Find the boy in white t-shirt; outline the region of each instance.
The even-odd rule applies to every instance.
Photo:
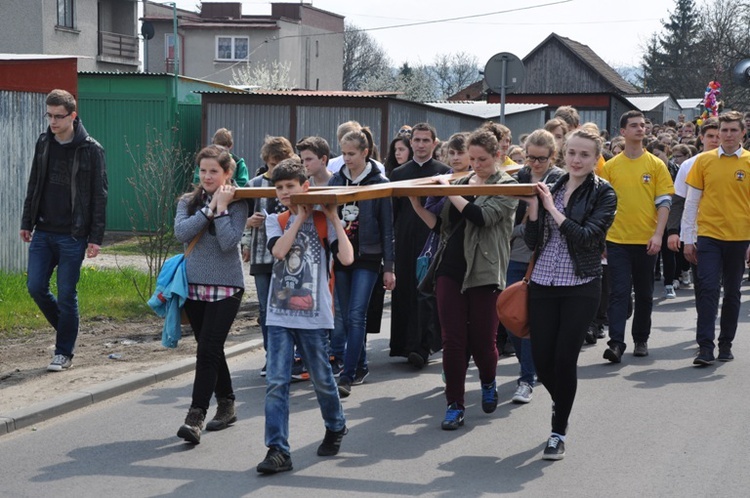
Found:
[[[353,249],[338,218],[336,206],[323,206],[323,213],[312,211],[312,206],[291,204],[291,195],[308,191],[309,184],[304,166],[297,159],[287,159],[278,164],[271,176],[280,203],[289,208],[290,215],[268,214],[265,223],[269,249],[274,257],[274,262],[267,307],[266,324],[268,328],[265,412],[265,444],[269,449],[265,459],[257,466],[257,471],[266,474],[292,470],[289,442],[289,390],[295,343],[300,351],[311,378],[326,427],[325,437],[318,449],[319,456],[331,456],[338,453],[343,436],[348,432],[328,354],[328,331],[333,328],[332,296],[329,285],[329,253],[338,252],[338,260],[350,265],[354,258]],[[326,226],[323,234],[320,226]]]

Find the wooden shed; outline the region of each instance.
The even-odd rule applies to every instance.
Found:
[[[637,93],[637,89],[623,78],[589,47],[573,40],[552,33],[528,54],[523,59],[526,72],[523,84],[507,96],[507,103],[543,103],[550,106],[549,115],[553,114],[556,108],[563,105],[573,105],[581,115],[582,122],[590,121],[613,134],[618,132],[620,115],[628,110],[636,108],[623,96]],[[500,102],[500,95],[489,91],[487,102]]]

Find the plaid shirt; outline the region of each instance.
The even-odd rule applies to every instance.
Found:
[[[581,285],[592,281],[595,277],[579,278],[575,273],[575,267],[569,253],[566,240],[562,237],[557,223],[552,216],[546,216],[545,225],[545,236],[546,242],[539,255],[531,275],[531,280],[539,285],[550,286],[572,286]],[[564,212],[564,197],[567,186],[563,186],[554,195],[554,203],[559,212]]]
[[[197,301],[214,302],[228,298],[236,294],[240,290],[239,288],[228,286],[206,285],[198,284],[188,284],[188,299]]]

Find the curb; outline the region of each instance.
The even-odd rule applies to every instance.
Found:
[[[194,370],[195,358],[187,358],[148,371],[109,381],[96,385],[88,389],[80,390],[65,395],[5,414],[0,414],[0,436],[53,418],[96,403],[107,400],[134,390],[163,381]],[[255,339],[235,345],[225,350],[225,358],[231,358],[257,349],[262,347],[262,339]]]

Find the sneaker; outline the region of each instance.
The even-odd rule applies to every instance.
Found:
[[[336,433],[327,429],[323,441],[317,450],[318,456],[335,456],[339,451],[343,437],[348,433],[348,429],[345,427]]]
[[[455,402],[448,406],[445,417],[440,427],[444,430],[455,430],[464,424],[464,410]]]
[[[681,285],[686,287],[691,285],[692,283],[691,274],[689,270],[688,270],[681,272],[680,281]]]
[[[680,289],[680,281],[676,279],[674,281],[673,279],[672,285],[675,291]]]
[[[666,299],[673,299],[677,297],[673,285],[666,285],[664,291],[664,295]]]
[[[47,371],[60,371],[70,368],[72,364],[72,358],[62,354],[56,354],[47,368]]]
[[[529,403],[532,399],[532,395],[533,389],[531,385],[525,382],[520,382],[518,385],[513,397],[512,398],[512,402],[518,404],[525,404]]]
[[[334,378],[338,378],[343,370],[343,363],[337,360],[335,356],[330,356],[330,360],[329,358]]]
[[[636,342],[634,346],[633,355],[633,356],[640,357],[644,357],[648,356],[648,347],[646,342]]]
[[[717,358],[718,361],[722,362],[726,362],[734,360],[734,357],[731,351],[731,346],[719,345],[719,352]]]
[[[283,452],[278,447],[271,447],[268,451],[264,460],[256,466],[257,473],[268,474],[272,474],[280,472],[292,470],[292,463],[290,455]]]
[[[700,347],[697,355],[693,362],[693,365],[704,366],[711,365],[715,359],[712,348],[704,347]]]
[[[351,393],[351,388],[352,384],[350,380],[346,377],[343,376],[339,378],[338,384],[338,388],[339,396],[342,398],[348,397]]]
[[[205,415],[200,408],[190,408],[186,417],[184,424],[178,429],[177,436],[188,442],[195,444],[199,444]]]
[[[217,431],[222,430],[237,421],[235,406],[235,400],[228,398],[217,398],[217,404],[218,404],[215,416],[206,425],[206,431]]]
[[[597,335],[598,333],[598,329],[596,325],[592,324],[588,327],[585,337],[585,343],[591,345],[596,344],[598,339]]]
[[[603,354],[603,358],[606,359],[612,363],[620,363],[623,351],[620,347],[615,345],[616,346],[611,346],[606,349]]]
[[[565,454],[565,446],[564,442],[560,437],[556,435],[552,435],[548,440],[545,448],[543,454],[543,460],[560,460],[564,458]]]
[[[416,368],[421,369],[426,365],[427,361],[424,356],[417,352],[411,352],[408,356],[408,362]]]
[[[310,379],[310,376],[305,366],[303,361],[299,358],[295,358],[292,368],[292,373],[291,375],[292,381],[305,381]]]
[[[496,387],[496,381],[493,380],[491,383],[483,384],[481,385],[482,401],[482,408],[485,413],[491,413],[495,411],[497,407],[498,401],[498,395]]]
[[[365,379],[369,374],[369,369],[365,368],[358,368],[356,371],[355,376],[351,383],[351,385],[360,385],[364,383]]]
[[[265,363],[260,372],[260,376],[262,377],[266,377],[267,373],[267,363],[266,365]]]
[[[599,339],[604,339],[606,336],[603,325],[598,325],[597,328],[598,329],[597,332],[596,337]]]

